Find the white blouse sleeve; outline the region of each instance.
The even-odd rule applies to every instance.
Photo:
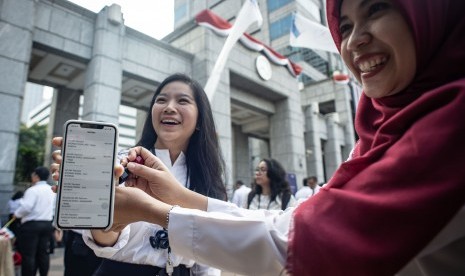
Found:
[[[228,271],[248,275],[279,275],[284,268],[287,254],[287,243],[290,222],[294,208],[289,208],[284,211],[272,210],[254,210],[242,209],[231,203],[208,198],[208,212],[177,207],[170,212],[168,233],[171,247],[173,252],[201,263]]]
[[[83,230],[82,235],[83,239],[87,246],[91,248],[97,256],[104,258],[111,258],[128,243],[129,239],[130,231],[130,227],[126,226],[121,232],[116,243],[111,247],[104,247],[97,245],[94,239],[90,230]]]

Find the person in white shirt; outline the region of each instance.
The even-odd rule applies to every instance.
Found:
[[[19,228],[18,243],[18,249],[22,256],[21,272],[23,276],[35,276],[38,269],[40,276],[46,276],[49,269],[50,261],[48,252],[50,239],[53,231],[52,221],[54,213],[56,195],[52,190],[50,185],[46,182],[50,174],[48,169],[44,167],[37,167],[31,175],[32,186],[26,190],[23,197],[20,201],[20,207],[14,212],[14,216],[21,219],[21,227]]]
[[[182,186],[201,194],[222,200],[226,200],[226,190],[223,181],[223,174],[224,162],[221,155],[218,138],[209,101],[201,85],[184,74],[175,74],[166,78],[158,87],[153,96],[144,126],[140,140],[137,144],[151,150],[151,152],[161,159]],[[83,239],[88,246],[93,249],[97,256],[105,258],[94,275],[126,276],[131,274],[140,276],[147,275],[164,275],[174,269],[172,275],[220,275],[221,271],[198,263],[192,259],[183,257],[172,252],[167,241],[167,231],[158,225],[145,222],[135,222],[117,232],[105,232],[98,230],[83,230]],[[147,183],[130,175],[124,184],[126,186],[143,186]],[[124,166],[128,162],[124,156],[121,161]],[[150,189],[144,190],[150,194]]]
[[[274,210],[284,210],[288,207],[295,206],[296,201],[290,190],[290,186],[286,178],[286,172],[284,168],[277,160],[270,158],[264,158],[259,163],[255,171],[254,182],[254,188],[250,194],[248,195],[246,208],[253,210],[261,209]]]
[[[233,196],[231,202],[235,204],[239,207],[241,207],[245,208],[246,207],[248,194],[249,194],[251,190],[252,189],[248,187],[240,180],[239,179],[236,183],[236,189],[233,194]]]
[[[310,176],[312,177],[305,178],[303,181],[303,187],[300,188],[295,195],[296,200],[300,201],[298,200],[306,199],[317,194],[320,190],[320,186],[318,184],[317,177],[315,176]]]

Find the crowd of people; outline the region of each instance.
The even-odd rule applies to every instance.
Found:
[[[249,275],[465,275],[463,252],[465,244],[463,224],[465,197],[465,149],[462,145],[465,138],[465,68],[465,18],[462,14],[465,4],[463,0],[327,0],[327,18],[330,31],[344,62],[363,88],[356,115],[355,126],[359,138],[348,160],[340,166],[325,185],[320,186],[315,176],[306,177],[302,187],[295,196],[291,193],[285,170],[278,160],[265,158],[259,162],[250,188],[239,180],[231,203],[227,201],[224,183],[224,168],[210,104],[201,86],[186,75],[174,74],[163,81],[154,93],[141,138],[135,147],[124,152],[114,173],[118,178],[126,167],[131,175],[122,186],[116,187],[114,221],[111,231],[85,230],[78,237],[102,260],[93,275],[153,275],[159,273],[178,275],[219,275],[222,270]],[[44,182],[48,177],[41,168],[32,175],[35,184],[24,193],[23,201],[40,198],[37,208],[22,204],[13,214],[22,219],[18,237],[25,238],[18,243],[25,257],[38,256],[36,263],[25,261],[22,275],[34,275],[36,267],[46,275],[48,257],[35,252],[44,252],[45,236],[50,237],[52,210],[40,211],[39,206],[51,205],[54,196]],[[53,178],[57,180],[62,154],[58,151],[53,154]],[[162,245],[152,241],[151,237],[159,235],[167,236],[167,242]],[[61,146],[62,138],[53,138],[54,146]],[[142,157],[144,164],[134,162],[138,156]]]

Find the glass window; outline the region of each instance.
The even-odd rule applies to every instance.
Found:
[[[287,57],[294,62],[304,61],[316,69],[324,75],[329,76],[329,63],[319,55],[311,49],[303,48],[297,48],[290,46],[285,48],[278,51],[283,55]]]
[[[276,21],[271,23],[270,28],[270,36],[271,40],[273,40],[282,36],[285,35],[289,34],[292,21],[292,16],[291,14],[287,15],[287,16]]]
[[[271,12],[278,9],[283,6],[289,3],[295,1],[293,0],[267,0],[267,4],[268,12]]]
[[[176,7],[174,15],[174,21],[177,22],[178,22],[184,18],[187,14],[187,3],[183,3],[185,4],[182,4],[177,7]]]

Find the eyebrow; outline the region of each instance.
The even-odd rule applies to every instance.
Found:
[[[375,1],[373,0],[363,0],[359,5],[358,9],[362,9],[369,4],[369,3]],[[346,16],[342,16],[341,18],[340,16],[339,23],[341,23],[343,21],[348,19],[348,17]],[[341,3],[342,5],[342,2]]]
[[[180,92],[180,94],[176,95],[177,98],[182,97],[187,97],[193,99],[194,99],[194,96],[189,93],[184,92]],[[168,97],[169,93],[163,92],[162,92],[158,94],[157,97],[159,96],[163,96]]]

